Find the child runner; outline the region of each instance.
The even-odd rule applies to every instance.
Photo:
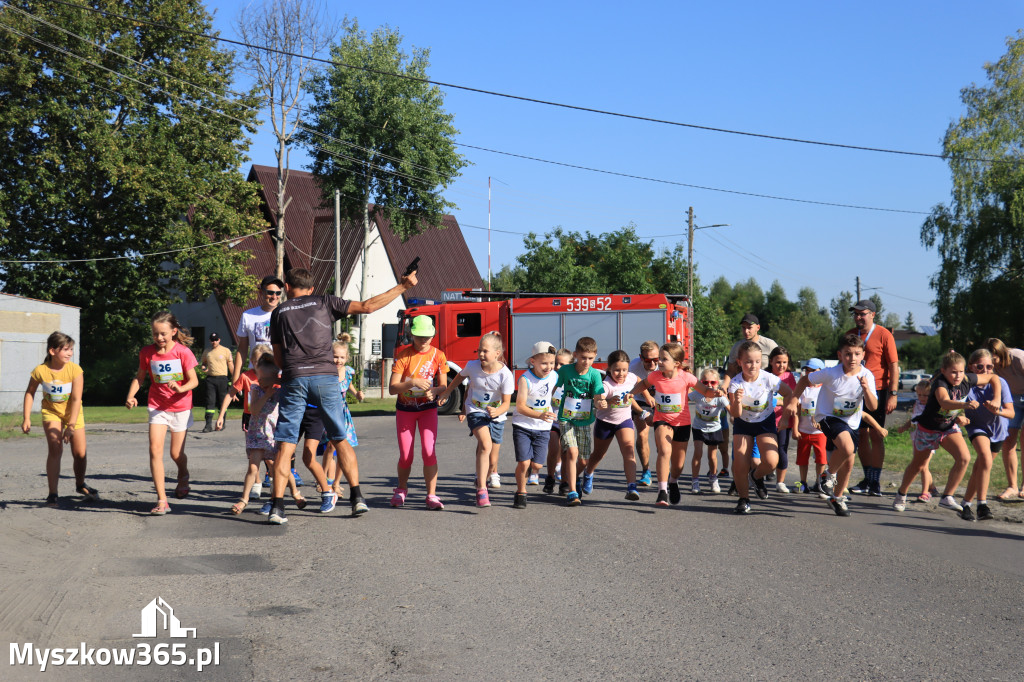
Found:
[[[430,343],[436,333],[432,319],[424,314],[413,318],[410,330],[413,345],[402,350],[395,359],[389,385],[389,394],[398,396],[396,404],[396,428],[399,450],[399,458],[397,467],[398,485],[394,490],[390,503],[393,507],[403,506],[408,492],[408,483],[414,459],[414,451],[417,428],[419,432],[426,494],[427,509],[441,510],[445,507],[436,493],[438,469],[435,447],[438,423],[436,393],[442,393],[447,387],[447,359],[445,354]]]
[[[787,409],[792,416],[796,411],[796,406],[804,391],[811,385],[820,385],[815,407],[814,419],[828,440],[833,442],[835,450],[829,469],[836,476],[836,482],[826,502],[836,515],[845,517],[851,514],[841,493],[848,484],[855,457],[854,435],[860,430],[862,415],[876,409],[878,401],[872,372],[861,364],[864,356],[865,341],[855,334],[847,334],[841,339],[837,353],[840,363],[835,366],[804,375],[798,384]]]
[[[256,370],[257,380],[250,385],[247,400],[252,415],[246,432],[246,450],[248,465],[244,478],[242,497],[230,508],[233,514],[240,514],[249,503],[249,492],[254,486],[257,479],[261,462],[266,462],[267,470],[272,470],[276,449],[273,433],[277,423],[280,384],[278,384],[279,372],[271,354],[262,354],[256,361]],[[299,494],[293,476],[289,482],[290,491],[298,508],[302,510],[306,505],[306,500]],[[270,513],[269,505],[266,510],[266,514]]]
[[[583,492],[589,494],[592,490],[594,472],[608,450],[613,438],[617,439],[623,460],[623,469],[627,483],[626,500],[635,501],[640,499],[637,487],[635,450],[635,428],[632,412],[640,409],[631,392],[640,380],[638,376],[629,371],[630,364],[628,354],[620,349],[609,354],[607,362],[607,373],[603,382],[608,408],[597,409],[594,433],[595,447],[583,473]]]
[[[197,364],[196,358],[188,346],[193,339],[168,310],[153,315],[151,327],[154,344],[144,347],[140,352],[139,369],[130,386],[125,404],[129,410],[139,405],[136,396],[145,377],[150,376],[150,385],[148,393],[150,466],[157,497],[157,505],[149,513],[153,515],[164,515],[170,511],[165,490],[163,448],[167,431],[171,432],[170,455],[178,470],[175,497],[182,500],[190,491],[190,479],[184,447],[187,430],[192,424],[192,389],[198,385],[198,379],[194,368]]]
[[[905,422],[897,429],[897,433],[903,433],[911,429],[916,429],[916,424],[913,420],[923,412],[929,398],[931,384],[929,380],[922,380],[914,387],[917,399],[912,409],[911,419]],[[934,450],[931,450],[923,465],[921,474],[922,492],[917,498],[917,502],[925,503],[939,493],[934,486],[933,479],[929,469],[930,458],[934,455]]]
[[[561,426],[557,419],[551,425],[552,436],[549,440],[547,462],[547,472],[543,492],[547,494],[553,494],[558,475],[561,469],[562,448],[561,443]],[[573,361],[572,351],[563,347],[556,352],[554,371],[556,372]],[[553,391],[551,402],[552,413],[558,414],[560,410],[562,397],[564,393],[564,388],[560,386]],[[560,486],[559,495],[565,494],[568,490],[568,484],[563,482]]]
[[[341,394],[343,418],[348,424],[346,439],[352,447],[357,447],[359,443],[347,398],[350,394],[360,403],[364,398],[364,392],[355,388],[352,383],[356,370],[347,364],[349,356],[349,346],[352,340],[350,334],[342,332],[332,344],[332,352],[333,360],[338,372],[339,390]],[[327,484],[332,487],[334,493],[340,500],[343,492],[338,474],[337,453],[332,443],[323,436],[317,448],[318,453],[322,455],[321,466],[327,479]],[[322,487],[317,483],[316,488]]]
[[[721,414],[728,409],[729,401],[725,396],[706,398],[697,391],[692,391],[689,397],[694,403],[696,421],[694,423],[693,433],[694,447],[691,468],[692,489],[693,494],[700,494],[699,474],[705,444],[708,452],[708,479],[712,493],[721,493],[718,475],[717,453],[724,438],[722,428]],[[710,389],[717,389],[719,382],[719,375],[716,368],[704,368],[700,375],[700,384]]]
[[[681,495],[678,485],[678,478],[684,469],[686,448],[690,436],[691,424],[688,402],[691,387],[706,398],[720,397],[724,394],[720,389],[699,385],[697,379],[684,364],[684,353],[681,344],[672,342],[662,345],[659,352],[659,370],[652,372],[632,389],[635,395],[650,387],[654,388],[654,413],[655,443],[657,452],[656,473],[659,488],[656,500],[657,507],[680,503]]]
[[[791,438],[793,419],[784,409],[780,398],[777,394],[774,412],[778,431],[779,459],[776,469],[776,491],[782,493],[789,493],[790,491],[785,482],[788,466],[788,449]],[[777,346],[770,352],[768,371],[775,375],[791,389],[795,388],[797,382],[793,374],[790,370],[791,359],[787,349],[781,346]]]
[[[46,506],[56,507],[58,503],[58,484],[64,443],[70,443],[77,492],[91,502],[100,499],[96,490],[85,483],[86,461],[86,439],[82,401],[84,378],[82,368],[72,361],[75,341],[67,335],[55,330],[47,339],[47,357],[31,373],[24,397],[22,431],[27,435],[31,428],[31,411],[35,392],[40,385],[43,389],[42,412],[42,422],[48,450],[46,470],[49,493],[45,502]]]
[[[515,473],[517,488],[513,504],[513,508],[525,508],[527,500],[526,491],[527,477],[533,463],[542,465],[547,456],[552,424],[556,415],[552,410],[552,397],[558,376],[553,372],[556,351],[553,345],[544,341],[533,344],[531,356],[527,361],[529,368],[519,379],[515,414],[512,418],[513,440],[517,465]]]
[[[768,494],[763,478],[773,471],[778,461],[777,429],[774,414],[774,394],[781,393],[787,400],[793,392],[774,375],[762,370],[762,355],[761,348],[756,341],[744,341],[737,351],[737,359],[741,372],[732,378],[727,389],[730,394],[730,412],[733,418],[733,478],[740,498],[734,511],[738,514],[749,514],[751,510],[749,502],[749,490],[752,485],[759,499],[766,499]],[[753,451],[756,443],[760,456],[760,464],[752,469]]]
[[[970,460],[970,453],[955,421],[963,409],[978,409],[979,401],[968,398],[969,390],[975,386],[993,384],[993,395],[985,404],[987,409],[994,413],[1000,411],[1002,403],[1001,386],[995,374],[977,374],[965,372],[965,359],[953,350],[942,358],[941,374],[933,378],[931,392],[924,411],[916,418],[917,428],[914,437],[914,452],[912,461],[907,467],[893,505],[896,511],[905,511],[907,493],[912,482],[920,473],[931,452],[940,444],[953,456],[954,463],[949,473],[940,506],[960,512],[964,509],[953,497],[965,473]]]
[[[469,361],[466,366],[440,394],[437,399],[438,406],[443,404],[454,387],[469,379],[469,388],[466,401],[466,413],[459,416],[460,421],[468,421],[470,430],[477,440],[476,455],[476,503],[478,507],[489,507],[490,503],[486,485],[489,471],[493,471],[495,477],[499,450],[502,442],[505,421],[515,387],[514,376],[502,360],[504,350],[500,334],[493,332],[483,335],[478,348],[478,360]]]
[[[976,519],[971,505],[974,498],[978,498],[977,520],[990,520],[994,517],[987,504],[987,494],[994,451],[998,453],[1002,443],[1008,436],[1008,426],[1015,413],[1012,394],[1006,381],[999,377],[1002,403],[999,410],[993,412],[986,408],[964,411],[968,420],[967,433],[978,456],[973,467],[963,500],[961,518],[968,522]],[[994,370],[993,355],[986,349],[978,349],[970,356],[969,369],[978,374],[991,374]],[[969,392],[968,399],[986,404],[991,400],[994,389],[994,382],[983,387],[975,386]]]
[[[243,408],[241,426],[244,435],[247,431],[251,416],[249,405],[249,394],[252,384],[256,382],[257,377],[255,368],[260,358],[266,355],[272,357],[272,350],[270,346],[265,344],[259,344],[251,351],[252,368],[241,373],[236,381],[229,387],[226,395],[220,407],[220,411],[216,421],[216,431],[223,430],[227,410],[231,402],[241,399]],[[258,500],[261,496],[263,486],[258,475],[251,489],[251,496]],[[267,467],[268,476],[272,471],[272,467]]]
[[[820,480],[827,464],[826,438],[815,421],[815,413],[820,386],[808,384],[799,397],[799,418],[796,431],[797,443],[797,463],[799,468],[802,488],[805,493],[818,493],[821,499],[828,499],[828,495],[821,489]],[[825,368],[824,362],[817,358],[811,358],[804,366],[803,374],[807,375]],[[808,474],[809,460],[813,451],[815,458],[815,473],[813,485],[808,485],[810,478]]]
[[[581,337],[577,342],[573,355],[574,363],[559,368],[557,386],[565,387],[558,416],[561,429],[562,465],[561,472],[563,485],[567,487],[566,501],[568,506],[577,506],[581,504],[580,494],[576,490],[577,460],[581,459],[585,465],[592,452],[592,439],[590,426],[595,422],[594,407],[604,408],[608,405],[604,397],[604,386],[599,372],[592,367],[596,358],[597,344],[592,337]]]

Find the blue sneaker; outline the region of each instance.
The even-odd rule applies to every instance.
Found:
[[[593,487],[593,474],[588,474],[584,473],[582,479],[582,484],[581,489],[582,493],[588,495],[592,493]]]
[[[303,482],[301,478],[294,468],[292,468],[291,473],[295,480],[296,486],[302,486]]]
[[[637,487],[637,483],[632,483],[628,485],[625,499],[631,501],[638,501],[640,498]]]
[[[649,487],[652,483],[652,476],[650,470],[644,470],[643,474],[638,482],[638,485],[644,487]]]
[[[272,503],[269,501],[262,505],[258,512],[261,515],[265,516],[269,515],[272,509]]]
[[[337,497],[336,493],[331,492],[329,493],[323,493],[321,497],[322,501],[320,508],[320,513],[328,513],[334,510],[336,505]]]
[[[272,480],[269,474],[265,474],[263,485],[265,487],[270,487],[272,484]]]
[[[567,495],[567,506],[578,506],[582,503],[579,495],[576,491],[570,491]]]

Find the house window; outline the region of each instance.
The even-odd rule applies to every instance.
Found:
[[[457,315],[457,337],[473,337],[480,336],[482,331],[481,322],[481,313],[462,313]]]

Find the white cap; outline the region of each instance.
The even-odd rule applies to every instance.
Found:
[[[532,357],[541,354],[554,354],[557,352],[555,347],[550,342],[542,341],[534,344],[531,351],[530,357]]]

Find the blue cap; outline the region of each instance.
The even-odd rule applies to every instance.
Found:
[[[810,358],[804,365],[804,369],[817,370],[825,369],[825,365],[823,361],[817,358]]]

